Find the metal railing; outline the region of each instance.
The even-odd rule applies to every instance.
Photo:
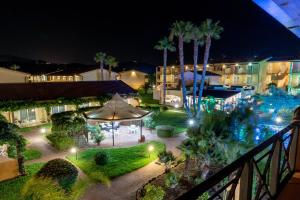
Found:
[[[231,199],[238,200],[248,200],[253,199],[257,200],[264,199],[276,199],[290,179],[295,171],[300,169],[300,148],[297,148],[299,143],[300,111],[300,107],[295,110],[293,122],[285,128],[280,131],[232,163],[228,165],[216,173],[206,180],[176,199],[181,200],[186,199],[190,200],[195,199],[200,199],[205,196],[204,200],[208,197],[209,200],[214,199],[227,200]]]

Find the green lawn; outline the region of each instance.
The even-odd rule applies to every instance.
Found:
[[[165,144],[158,142],[151,142],[142,144],[131,147],[123,148],[94,148],[90,149],[80,152],[78,156],[78,160],[75,159],[75,156],[69,156],[68,159],[79,167],[83,171],[92,179],[98,181],[108,184],[111,178],[117,177],[135,170],[140,168],[148,164],[157,158],[157,154],[165,149]],[[99,151],[106,151],[109,155],[109,159],[108,163],[102,166],[95,165],[94,156]],[[149,158],[148,150],[149,145],[154,145],[154,149]]]
[[[52,124],[50,123],[45,123],[47,124],[37,125],[39,126],[27,127],[20,128],[19,127],[18,132],[23,133],[29,132],[35,129],[42,128],[51,129]]]
[[[25,165],[25,166],[27,174],[26,176],[22,176],[15,179],[6,181],[0,182],[0,200],[18,200],[22,199],[21,196],[20,192],[24,184],[43,166],[43,163],[33,163],[35,164]]]
[[[25,150],[24,155],[25,161],[37,159],[41,157],[42,155],[42,154],[39,150],[33,149],[28,148],[28,149]]]
[[[149,94],[140,94],[140,97],[142,101],[141,103],[142,105],[149,104],[159,104],[159,100],[154,100],[153,98],[153,94],[151,93]]]
[[[177,134],[182,132],[186,131],[187,127],[187,120],[188,116],[187,115],[184,111],[180,110],[168,110],[166,111],[157,113],[159,114],[152,117],[155,123],[155,125],[170,125],[174,127],[175,127],[175,131]]]

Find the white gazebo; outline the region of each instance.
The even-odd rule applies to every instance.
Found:
[[[93,124],[101,123],[106,122],[110,122],[112,125],[112,133],[113,147],[114,145],[114,123],[116,122],[129,121],[140,121],[140,134],[142,139],[142,119],[147,116],[151,114],[151,112],[137,108],[127,103],[119,94],[115,94],[110,101],[109,101],[102,107],[98,109],[94,110],[84,113],[85,118],[86,118],[88,123]]]

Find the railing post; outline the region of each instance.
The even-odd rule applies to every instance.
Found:
[[[239,183],[239,187],[236,189],[239,189],[239,200],[250,200],[252,199],[252,195],[253,175],[253,160],[250,160],[249,162],[245,164],[243,169]]]
[[[293,140],[295,140],[294,149],[290,149],[295,151],[294,157],[292,158],[290,158],[294,160],[294,165],[292,165],[292,167],[294,166],[294,170],[296,171],[300,171],[300,141],[299,132],[300,130],[298,124],[300,125],[300,107],[298,107],[294,112],[294,116],[293,120],[296,125],[296,128],[292,131],[294,131]]]
[[[297,147],[298,143],[299,131],[299,127],[296,127],[291,130],[292,132],[292,134],[291,139],[292,139],[290,148],[289,153],[289,164],[291,168],[292,171],[294,171],[296,166]]]
[[[270,172],[271,172],[270,185],[270,191],[272,196],[275,195],[276,195],[278,187],[279,179],[280,161],[281,143],[278,139],[274,145],[276,145],[275,146],[272,157]]]

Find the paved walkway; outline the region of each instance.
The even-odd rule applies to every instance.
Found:
[[[82,198],[82,200],[128,200],[135,199],[135,195],[137,190],[150,179],[156,177],[164,172],[164,167],[156,164],[153,162],[146,166],[132,172],[116,178],[111,181],[111,186],[109,187],[105,186],[101,184],[95,184],[88,188],[86,192]],[[67,151],[63,152],[59,152],[52,147],[47,141],[43,134],[37,129],[31,130],[31,132],[24,134],[25,138],[29,141],[28,147],[37,149],[42,152],[42,157],[39,159],[28,161],[25,163],[46,162],[55,158],[64,158],[70,153]],[[176,137],[172,138],[161,138],[157,137],[155,133],[151,133],[148,129],[142,130],[146,136],[146,141],[151,141],[153,140],[160,141],[166,144],[167,149],[173,152],[176,156],[180,156],[180,151],[177,147],[181,144],[180,143],[186,138],[183,133]],[[126,135],[121,134],[116,137],[116,146],[129,146],[136,145],[137,143],[138,136],[130,137]],[[106,147],[111,146],[111,139],[107,138],[101,145],[101,147]],[[86,177],[86,175],[79,169],[79,177]]]

